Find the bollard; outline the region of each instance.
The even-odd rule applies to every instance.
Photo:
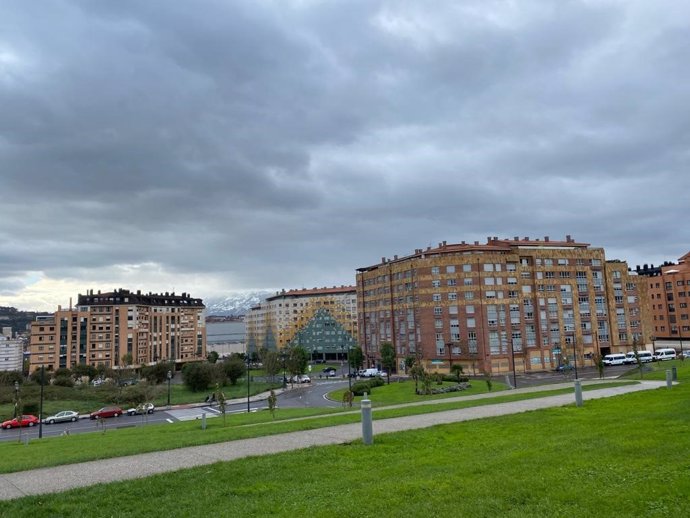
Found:
[[[677,369],[674,365],[671,370],[672,372],[672,379],[673,381],[677,381]]]
[[[666,385],[669,390],[672,386],[672,374],[671,370],[666,370]]]
[[[202,422],[201,426],[202,430],[205,430],[206,428],[206,414],[204,411],[202,414]]]
[[[581,382],[578,378],[574,382],[576,407],[580,407],[583,405],[582,390]]]
[[[510,380],[510,376],[508,375],[506,375],[505,378],[506,385],[512,389],[516,388],[514,387],[513,387],[511,382]]]
[[[366,445],[371,445],[373,442],[372,419],[371,401],[369,400],[366,391],[360,404],[361,408],[362,424],[362,429],[363,443]]]

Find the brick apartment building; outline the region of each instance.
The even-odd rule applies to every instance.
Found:
[[[184,293],[177,295],[173,293],[147,294],[122,289],[106,293],[89,291],[86,295],[79,295],[76,307],[67,309],[59,308],[52,316],[38,318],[31,324],[30,349],[30,373],[44,365],[48,372],[63,367],[70,368],[78,363],[96,366],[100,364],[113,368],[122,367],[126,355],[130,355],[133,365],[149,364],[161,361],[174,361],[178,363],[206,359],[206,333],[203,301]]]
[[[668,263],[656,268],[636,268],[648,285],[648,302],[652,320],[653,343],[655,347],[673,347],[680,351],[690,350],[690,311],[688,307],[690,288],[690,252],[679,259],[678,264]]]
[[[402,370],[405,357],[415,357],[432,371],[447,372],[453,363],[462,364],[466,372],[518,373],[553,369],[567,358],[581,365],[592,365],[594,355],[631,351],[634,340],[642,346],[650,339],[649,315],[645,305],[647,285],[621,261],[606,261],[604,250],[567,238],[563,241],[522,238],[502,239],[491,237],[485,243],[440,244],[434,248],[419,249],[405,257],[382,258],[381,263],[357,269],[357,289],[359,337],[369,367],[380,362],[380,345],[390,342],[396,350],[398,370]]]
[[[356,345],[357,315],[356,291],[354,285],[328,288],[319,288],[283,291],[277,293],[251,309],[245,316],[246,337],[248,352],[254,352],[261,348],[269,350],[280,350],[285,347],[300,346],[306,349],[313,359],[342,359],[348,348]]]

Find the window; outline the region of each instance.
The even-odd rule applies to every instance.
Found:
[[[439,316],[437,315],[442,315],[442,307],[440,307],[436,306],[435,308],[434,306],[434,315]]]
[[[473,283],[473,279],[471,278],[464,278],[463,280],[463,284],[466,286],[471,286]]]
[[[449,301],[453,301],[457,300],[457,293],[453,292],[452,293],[448,293],[448,299]]]
[[[453,265],[450,265],[446,266],[446,273],[455,273],[455,266]]]
[[[493,286],[495,283],[495,279],[492,277],[487,277],[483,280],[485,281],[485,285],[489,286]]]
[[[483,266],[483,267],[484,272],[493,272],[494,270],[494,264],[486,263]]]
[[[471,272],[472,270],[472,265],[470,264],[463,264],[462,267],[462,271],[465,272]]]
[[[466,291],[464,295],[465,300],[473,300],[474,298],[474,292],[470,291]]]
[[[434,275],[439,275],[440,273],[440,269],[438,266],[435,266],[431,267],[431,274]]]
[[[469,314],[473,314],[475,313],[475,309],[474,305],[466,305],[465,308],[466,313]]]
[[[441,284],[441,281],[439,280],[432,280],[432,287],[435,288],[439,288]]]
[[[527,285],[526,286],[522,286],[522,293],[525,294],[531,293],[531,286]]]
[[[476,326],[476,322],[475,318],[467,318],[467,327],[470,328],[475,328]]]
[[[441,294],[439,293],[434,293],[432,296],[432,300],[435,302],[437,302],[441,301]]]
[[[456,279],[448,279],[447,282],[447,286],[456,286],[457,282]]]

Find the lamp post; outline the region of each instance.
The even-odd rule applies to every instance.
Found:
[[[172,371],[168,369],[167,376],[168,387],[167,400],[167,406],[170,407],[171,391],[171,387]]]
[[[653,334],[651,337],[653,349],[653,353],[654,355],[656,351],[655,350],[655,337]]]
[[[43,438],[42,437],[43,412],[44,388],[44,364],[41,367],[41,378],[40,395],[39,418],[39,439]]]
[[[517,389],[516,370],[515,360],[514,349],[514,344],[511,339],[511,357],[513,372],[513,388]]]
[[[282,361],[283,371],[283,380],[282,385],[283,389],[287,389],[286,368],[286,362],[287,356],[284,350],[283,349],[280,356]]]
[[[249,414],[250,410],[250,357],[248,353],[247,355],[246,361],[247,369],[247,411]]]
[[[576,342],[577,341],[573,340],[573,355],[574,369],[575,377],[576,381],[578,379],[577,364],[577,359]]]
[[[21,444],[21,438],[22,418],[20,405],[19,394],[19,382],[15,380],[14,384],[15,392],[15,419],[18,423],[19,437],[19,441]]]

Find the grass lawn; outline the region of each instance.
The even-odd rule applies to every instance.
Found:
[[[690,380],[690,360],[673,360],[669,361],[651,362],[643,364],[643,370],[642,379],[657,380],[665,380],[666,370],[670,370],[676,366],[677,375],[679,380]],[[639,368],[633,368],[623,377],[627,379],[640,379],[640,373]]]
[[[345,445],[311,448],[283,454],[249,458],[135,480],[74,490],[62,494],[31,497],[3,503],[4,516],[315,516],[397,517],[401,516],[536,517],[678,517],[690,515],[690,480],[688,462],[690,455],[690,384],[682,384],[670,390],[666,388],[588,402],[581,408],[571,406],[378,436],[373,446],[364,446],[358,441]]]
[[[0,473],[5,473],[56,465],[163,450],[249,438],[358,422],[361,418],[358,408],[312,408],[308,409],[278,409],[273,417],[268,411],[227,415],[224,427],[222,417],[207,420],[207,430],[202,432],[198,421],[150,425],[143,427],[116,429],[106,429],[105,433],[99,432],[47,438],[31,441],[28,447],[16,442],[0,443]],[[572,387],[525,394],[504,392],[492,397],[479,400],[458,399],[454,401],[438,402],[420,406],[374,409],[374,419],[381,419],[411,415],[543,397],[572,392]],[[384,397],[387,388],[398,390],[392,386],[378,387],[378,394]],[[611,382],[603,386],[614,386],[632,382]],[[585,386],[583,390],[595,390],[595,386]]]

